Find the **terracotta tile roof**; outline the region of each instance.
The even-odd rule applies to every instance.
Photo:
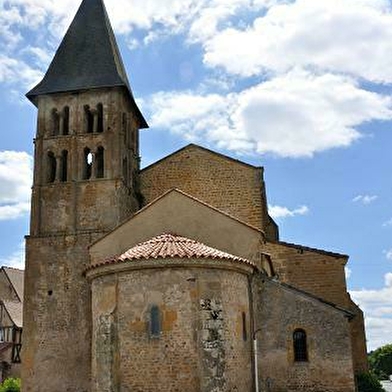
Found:
[[[107,264],[114,264],[129,261],[156,259],[163,259],[174,258],[189,259],[193,258],[200,259],[215,259],[243,263],[254,266],[254,263],[246,259],[215,249],[197,241],[173,234],[164,233],[149,240],[138,244],[121,255],[106,260],[91,267],[92,268]]]

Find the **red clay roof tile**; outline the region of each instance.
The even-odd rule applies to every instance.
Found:
[[[244,263],[253,266],[254,263],[246,259],[215,249],[197,241],[173,234],[164,233],[149,240],[138,244],[119,256],[108,259],[91,267],[93,268],[108,264],[114,264],[129,261],[156,259],[179,258],[189,259],[193,258],[200,259],[216,259]]]

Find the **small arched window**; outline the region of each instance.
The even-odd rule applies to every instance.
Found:
[[[103,106],[100,102],[97,106],[97,133],[102,133],[104,130],[103,113]]]
[[[68,106],[65,106],[63,110],[63,135],[69,135],[69,128],[70,114],[70,110]]]
[[[60,127],[60,117],[58,112],[56,108],[53,108],[51,114],[51,119],[52,125],[51,123],[52,129],[52,134],[53,136],[57,136],[59,135]]]
[[[56,177],[56,173],[57,165],[56,158],[53,152],[48,152],[47,157],[47,181],[48,183],[52,183],[55,182]]]
[[[307,341],[307,337],[306,332],[302,329],[296,329],[293,334],[293,338],[294,358],[295,362],[304,362],[308,361]]]
[[[99,146],[95,155],[95,168],[96,178],[103,178],[104,176],[104,148]]]
[[[150,311],[150,323],[149,327],[150,337],[156,338],[160,338],[161,329],[160,314],[160,310],[158,306],[156,305],[152,305]]]
[[[64,150],[61,155],[61,162],[60,181],[62,182],[66,182],[68,179],[68,151]]]
[[[92,174],[93,156],[90,149],[86,147],[84,150],[83,163],[84,164],[83,171],[83,179],[86,180],[90,179]]]

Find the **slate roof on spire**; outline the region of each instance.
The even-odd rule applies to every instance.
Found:
[[[134,100],[115,37],[106,10],[103,0],[83,0],[79,9],[56,53],[42,81],[25,95],[36,105],[36,97],[40,95],[107,87],[123,87],[127,89],[141,123],[141,128],[147,128],[148,126]]]

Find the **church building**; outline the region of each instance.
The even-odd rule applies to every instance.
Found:
[[[23,320],[22,389],[26,392],[355,392],[355,374],[367,370],[365,337],[362,312],[351,300],[346,288],[345,267],[349,256],[280,241],[277,225],[268,214],[263,169],[193,144],[188,145],[144,169],[140,169],[139,130],[149,127],[135,101],[103,0],[83,0],[42,81],[26,95],[38,110],[30,232],[27,238]]]

